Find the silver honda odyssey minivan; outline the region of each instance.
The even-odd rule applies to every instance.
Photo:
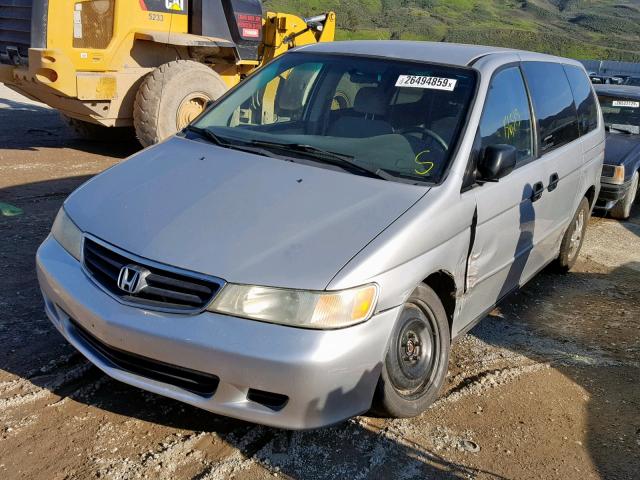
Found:
[[[600,110],[584,68],[576,61],[533,53],[489,47],[437,43],[368,41],[327,43],[300,48],[273,61],[207,109],[194,123],[168,141],[142,151],[84,184],[68,198],[36,257],[47,315],[65,338],[94,364],[115,379],[216,413],[259,423],[293,429],[325,426],[368,411],[395,417],[415,416],[435,401],[446,375],[451,342],[485,316],[501,299],[524,284],[549,263],[566,272],[576,261],[599,187],[605,136]]]

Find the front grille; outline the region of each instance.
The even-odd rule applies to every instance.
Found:
[[[0,62],[18,65],[27,63],[31,37],[31,24],[32,0],[0,0]]]
[[[112,38],[113,34],[115,7],[115,0],[90,0],[92,1],[79,2],[75,2],[74,19],[73,48],[102,49],[107,48]]]
[[[169,364],[111,347],[98,339],[72,319],[70,319],[75,334],[85,345],[97,355],[102,357],[119,369],[137,375],[164,383],[172,385],[202,396],[209,397],[215,393],[219,383],[218,376]]]
[[[113,295],[126,303],[168,311],[174,311],[180,313],[201,311],[210,303],[223,284],[222,280],[198,275],[190,272],[177,271],[137,257],[86,237],[84,243],[84,264],[87,271],[96,282]],[[127,293],[118,286],[118,279],[123,268],[133,266],[145,270],[145,287],[133,294]]]

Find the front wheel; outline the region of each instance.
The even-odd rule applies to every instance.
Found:
[[[376,413],[386,416],[401,418],[419,415],[435,401],[444,382],[448,369],[448,361],[450,346],[450,334],[448,320],[442,303],[434,291],[426,285],[419,285],[404,305],[390,339],[381,375],[374,400],[373,409]]]

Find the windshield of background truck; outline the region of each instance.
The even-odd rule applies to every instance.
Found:
[[[599,95],[599,99],[605,123],[609,127],[614,129],[619,128],[634,134],[640,134],[640,99],[633,99],[621,97],[616,97],[604,95]]]
[[[365,57],[292,53],[279,58],[252,76],[196,122],[193,126],[214,133],[219,140],[231,145],[250,145],[295,160],[318,162],[318,167],[330,160],[334,169],[338,160],[348,162],[364,172],[370,172],[387,180],[434,183],[442,178],[457,144],[475,88],[476,74],[471,69]],[[362,173],[350,168],[351,173]]]

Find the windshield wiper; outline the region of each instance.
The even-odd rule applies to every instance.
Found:
[[[311,156],[315,160],[336,166],[375,178],[389,180],[388,176],[381,173],[379,169],[376,171],[360,165],[353,161],[353,156],[346,154],[334,152],[310,145],[305,144],[272,142],[259,140],[253,140],[248,143],[254,146],[258,146],[266,148],[273,148],[307,154]]]
[[[324,157],[330,157],[336,159],[349,161],[355,158],[351,155],[334,152],[310,145],[306,144],[273,142],[261,140],[252,140],[248,142],[252,145],[270,148],[276,148],[297,151],[295,152],[300,152],[320,155]]]
[[[621,128],[620,126],[606,125],[607,132],[608,131],[615,131],[623,133],[632,135],[636,133],[630,129]]]
[[[226,147],[230,146],[230,144],[212,131],[206,128],[197,127],[193,125],[188,125],[183,129],[186,131],[192,132],[197,134],[209,140],[213,143],[219,146]]]
[[[375,172],[382,177],[388,180],[401,181],[399,182],[415,185],[422,185],[426,183],[433,183],[428,180],[423,178],[417,178],[410,175],[399,173],[401,172],[393,172],[380,168]]]
[[[282,158],[263,148],[254,148],[250,146],[240,145],[235,143],[229,142],[226,138],[224,139],[209,129],[189,125],[183,130],[192,132],[197,134],[217,145],[221,147],[257,154],[273,158]]]

